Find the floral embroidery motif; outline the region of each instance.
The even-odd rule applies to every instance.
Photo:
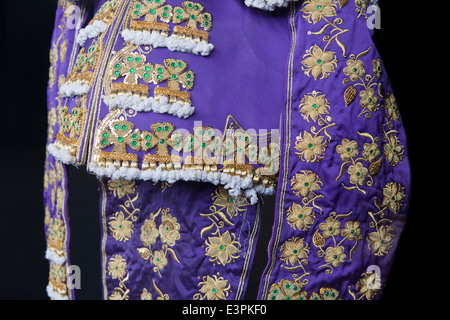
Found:
[[[211,212],[206,214],[202,213],[201,212],[200,217],[209,219],[211,223],[210,225],[202,229],[200,235],[202,238],[206,232],[210,232],[215,237],[210,237],[205,241],[206,247],[206,251],[205,255],[210,258],[210,262],[216,262],[224,266],[232,262],[239,257],[241,250],[239,249],[241,245],[236,239],[236,235],[227,230],[223,233],[220,231],[226,226],[224,225],[234,226],[232,219],[241,213],[246,211],[246,207],[250,204],[243,194],[236,197],[230,196],[227,190],[220,186],[215,190],[215,194],[212,198],[214,202],[210,207]]]
[[[336,2],[333,0],[306,0],[301,10],[304,14],[303,16],[308,23],[313,23],[314,25],[323,20],[325,23],[319,31],[315,32],[308,31],[308,35],[323,35],[327,29],[331,27],[331,31],[327,34],[323,36],[323,40],[327,43],[323,50],[324,52],[332,41],[336,41],[336,43],[342,50],[343,55],[345,58],[347,50],[345,44],[340,41],[338,37],[343,34],[350,31],[347,29],[343,29],[339,27],[343,22],[343,18],[337,18],[332,22],[327,19],[337,15],[336,10]],[[343,7],[342,3],[340,0],[341,7]],[[317,77],[315,77],[316,81]]]
[[[349,165],[347,172],[350,176],[348,181],[354,186],[346,186],[343,182],[341,185],[348,190],[358,190],[364,194],[367,193],[359,186],[365,186],[363,185],[372,186],[373,184],[373,178],[379,171],[381,167],[382,158],[376,159],[381,155],[381,151],[379,150],[378,145],[380,140],[367,133],[363,133],[357,132],[359,135],[370,139],[372,143],[364,143],[363,148],[362,157],[357,158],[360,153],[358,149],[359,148],[358,143],[354,140],[351,141],[345,138],[336,148],[337,153],[340,154],[343,163],[341,166],[340,173],[336,180],[337,181],[341,178],[347,165]],[[368,169],[361,163],[366,160],[370,164]]]
[[[169,295],[167,294],[163,294],[161,290],[157,287],[155,282],[153,279],[153,286],[154,290],[158,293],[159,296],[155,299],[158,300],[169,300]],[[152,300],[152,294],[145,288],[144,288],[140,296],[141,300]]]
[[[376,213],[369,211],[368,214],[372,220],[370,227],[375,228],[375,232],[370,233],[366,240],[371,253],[377,256],[382,256],[388,253],[392,247],[395,235],[391,233],[394,229],[386,223],[390,223],[393,221],[389,219],[388,220],[386,212],[387,211],[397,214],[402,206],[405,195],[405,190],[403,186],[396,182],[388,182],[383,189],[383,198],[382,203],[378,204],[375,196],[374,200],[374,204],[377,209]]]
[[[136,45],[150,45],[156,47],[166,47],[173,51],[177,51],[188,52],[196,54],[209,55],[213,48],[213,45],[208,43],[209,39],[209,32],[212,27],[212,15],[205,11],[204,6],[197,2],[187,1],[183,1],[181,6],[174,6],[166,4],[166,0],[134,0],[130,14],[130,29],[127,29],[122,32],[123,39],[128,43]],[[169,36],[170,27],[168,23],[172,21],[175,25],[173,28],[173,33]],[[144,16],[144,20],[137,20]],[[185,26],[178,25],[184,22]]]
[[[146,219],[141,228],[141,232],[140,239],[145,247],[137,248],[138,253],[143,259],[148,261],[154,265],[153,271],[158,273],[159,276],[162,277],[161,272],[168,263],[168,253],[170,253],[173,259],[178,263],[180,262],[175,252],[171,247],[175,246],[176,241],[180,239],[180,225],[177,221],[177,219],[170,214],[168,208],[166,209],[159,209],[155,214],[151,213],[150,215],[150,219]],[[159,237],[162,243],[160,251],[156,249],[152,251],[152,245],[155,245],[158,238]],[[155,219],[161,215],[161,222],[159,226],[156,225]]]
[[[381,279],[374,273],[369,272],[361,274],[361,279],[357,282],[355,286],[354,286],[358,293],[355,293],[351,290],[353,286],[349,286],[348,289],[349,294],[353,297],[354,300],[360,300],[364,298],[368,300],[372,300],[381,290]]]
[[[117,212],[110,219],[108,224],[111,232],[115,240],[125,242],[129,240],[133,232],[134,225],[133,222],[137,220],[137,215],[141,209],[135,208],[134,203],[138,198],[139,194],[137,194],[132,200],[130,196],[135,193],[134,181],[120,179],[118,180],[108,180],[108,186],[109,190],[113,191],[114,196],[116,196],[120,199],[125,196],[127,199],[124,204],[119,205],[122,210]]]
[[[321,50],[316,44],[310,48],[303,57],[305,59],[301,62],[303,66],[302,69],[308,77],[313,76],[315,80],[328,78],[329,75],[334,72],[337,65],[337,60],[334,52]]]
[[[109,259],[108,268],[108,275],[113,279],[119,279],[119,286],[114,288],[113,293],[109,296],[109,300],[128,300],[130,290],[126,287],[126,283],[129,278],[129,274],[127,270],[127,263],[125,259],[120,255],[114,255]]]
[[[193,298],[196,300],[204,300],[205,298],[208,300],[226,300],[229,294],[230,286],[228,283],[228,280],[226,280],[222,277],[217,277],[216,275],[208,276],[203,276],[202,281],[198,284],[200,288],[200,293],[196,293]]]
[[[327,267],[326,273],[331,274],[335,268],[339,267],[342,263],[346,261],[347,257],[344,246],[340,245],[346,240],[351,241],[351,242],[355,241],[354,245],[349,252],[349,257],[352,261],[352,255],[357,248],[360,240],[362,240],[360,224],[358,221],[347,221],[342,229],[342,223],[338,220],[349,217],[352,213],[338,215],[333,211],[326,220],[319,225],[319,229],[316,230],[313,236],[313,244],[319,249],[317,255],[324,258],[325,264],[318,267],[319,268]],[[325,247],[327,239],[333,239],[333,245],[328,247],[324,251],[323,247]],[[336,237],[343,237],[338,243]]]
[[[320,178],[317,174],[311,171],[307,170],[303,170],[296,174],[291,180],[291,187],[294,194],[298,197],[303,197],[302,202],[305,205],[312,203],[313,207],[320,208],[313,203],[317,199],[324,197],[321,195],[316,195],[315,192],[321,189],[322,182]]]
[[[302,267],[305,276],[310,274],[306,272],[304,267],[308,262],[307,260],[309,252],[309,246],[303,238],[295,237],[283,243],[280,248],[281,253],[281,260],[287,265],[282,265],[280,266],[290,271],[294,271]]]
[[[376,112],[380,106],[380,100],[378,95],[383,96],[383,89],[381,83],[377,83],[376,80],[380,78],[382,71],[380,60],[372,60],[372,70],[373,75],[368,74],[363,61],[358,59],[370,53],[371,47],[367,50],[357,55],[352,54],[347,62],[347,66],[343,69],[344,74],[349,77],[343,80],[343,84],[347,86],[344,95],[346,106],[349,106],[356,99],[357,93],[357,87],[362,87],[363,89],[359,93],[362,110],[358,117],[364,115],[366,119],[370,119],[373,112]],[[353,82],[355,83],[349,86],[349,81]]]
[[[324,94],[320,95],[320,92],[313,91],[312,93],[305,95],[300,103],[300,111],[302,114],[304,119],[309,122],[311,120],[322,126],[316,133],[316,127],[312,126],[310,130],[312,132],[303,131],[303,137],[301,132],[296,139],[295,148],[298,152],[295,153],[304,161],[309,162],[317,162],[323,159],[327,146],[327,142],[331,141],[331,137],[326,130],[329,128],[335,126],[335,123],[331,123],[331,117],[329,113],[330,106]],[[323,132],[324,136],[318,135]],[[328,115],[324,117],[323,115]]]

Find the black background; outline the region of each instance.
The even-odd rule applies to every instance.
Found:
[[[48,280],[48,264],[45,259],[44,212],[42,199],[44,155],[47,125],[46,104],[46,91],[48,76],[50,44],[57,0],[25,0],[19,1],[1,0],[1,79],[1,107],[0,182],[0,300],[47,300],[45,288]],[[429,67],[421,58],[430,47],[425,44],[430,42],[420,25],[417,9],[412,2],[380,0],[382,29],[375,31],[374,39],[384,63],[398,102],[408,139],[407,143],[412,174],[412,192],[407,225],[400,239],[392,272],[382,297],[382,301],[396,301],[425,293],[417,284],[426,281],[422,277],[426,263],[425,247],[418,239],[424,231],[425,223],[432,214],[429,201],[435,192],[428,182],[429,171],[423,165],[431,165],[425,156],[423,148],[426,141],[424,111],[432,107],[428,98],[430,91],[423,85],[431,80],[420,75]],[[71,239],[71,262],[81,267],[81,290],[76,291],[77,299],[101,299],[100,242],[100,230],[97,183],[95,177],[87,175],[84,168],[69,167],[69,195]],[[265,264],[267,242],[270,235],[273,216],[268,212],[263,217],[261,233],[258,244],[258,256],[251,275],[246,299],[255,299],[259,278]],[[268,207],[273,206],[273,199],[268,199]]]

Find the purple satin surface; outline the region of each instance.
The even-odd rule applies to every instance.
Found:
[[[260,218],[260,205],[251,205],[244,197],[230,197],[227,191],[209,184],[190,182],[179,182],[172,185],[139,181],[119,187],[111,180],[102,182],[102,214],[103,236],[102,243],[104,299],[141,299],[145,288],[153,299],[202,299],[215,298],[242,299],[245,291],[255,249]],[[221,242],[222,251],[231,250],[231,245],[240,252],[228,251],[228,255],[221,259],[216,259],[214,254],[207,256],[206,254],[214,244],[214,239],[225,238],[228,233],[230,241]],[[201,292],[204,277],[224,281],[224,285]],[[124,261],[122,274],[117,277],[114,272],[114,259],[118,259],[118,255]],[[130,237],[121,237],[120,230],[115,221],[130,230]],[[118,211],[129,223],[116,219]],[[127,188],[122,194],[118,188]],[[144,253],[152,254],[149,259]],[[145,234],[151,235],[145,239]],[[133,213],[132,217],[127,213]]]
[[[291,12],[291,28],[296,37],[292,39],[293,57],[291,94],[288,93],[287,106],[283,111],[281,166],[277,195],[276,216],[269,251],[269,262],[261,280],[259,298],[268,299],[302,298],[307,299],[314,297],[329,298],[324,294],[334,288],[335,299],[378,299],[389,275],[395,250],[406,220],[410,181],[410,173],[406,150],[406,139],[400,118],[392,121],[392,115],[387,113],[387,94],[393,94],[386,72],[381,62],[382,71],[379,78],[374,75],[371,61],[381,59],[371,38],[372,30],[368,29],[364,17],[357,18],[358,7],[351,1],[342,9],[335,5],[337,16],[320,20],[315,24],[306,22],[306,4],[298,4]],[[313,125],[319,130],[321,126],[311,120],[306,122],[300,111],[301,101],[305,95],[311,95],[314,91],[325,95],[330,107],[329,114],[336,125],[327,129],[331,137],[325,152],[324,159],[318,162],[299,161],[298,150],[294,149],[296,138],[303,131],[311,132]],[[370,186],[365,183],[360,189],[347,190],[343,186],[356,186],[349,183],[349,162],[345,166],[337,148],[344,139],[357,142],[359,151],[354,160],[363,158],[363,145],[372,143],[371,138],[360,133],[366,133],[378,138],[381,165]],[[327,78],[306,76],[304,63],[307,51],[315,45],[323,49],[326,45],[322,35],[313,35],[312,32],[319,32],[328,22],[332,22],[328,30],[335,28],[340,42],[345,45],[345,51],[336,40],[330,42],[326,50],[333,53],[337,63],[335,69]],[[372,76],[372,82],[381,83],[386,95],[382,97],[375,86],[375,95],[379,97],[379,107],[376,111],[362,114],[363,108],[359,102],[361,92],[369,89],[362,86],[357,87],[356,99],[347,108],[344,97],[347,87],[356,83],[370,83],[366,76]],[[346,240],[342,233],[323,239],[327,220],[336,215],[345,215],[351,212],[349,216],[337,220],[342,230],[347,222],[358,222],[360,226],[360,239],[357,246],[355,241]],[[315,218],[307,230],[294,229],[288,222],[288,210],[294,203],[313,208]],[[290,242],[291,238],[303,239],[309,250],[305,261],[294,266],[282,260],[283,244]],[[291,180],[305,169],[314,173],[321,179],[320,190],[296,196]],[[393,182],[404,187],[398,207],[388,208],[385,186]],[[400,161],[390,163],[384,146],[389,143],[387,136],[396,136],[402,147]],[[345,69],[352,58],[362,62],[366,72],[359,80],[343,82],[345,78],[349,79]],[[336,266],[331,263],[326,266],[325,255],[326,249],[341,246],[347,258]],[[367,285],[375,269],[379,279],[379,288]],[[296,284],[296,291],[281,288],[287,285],[292,287]],[[386,244],[389,249],[383,250],[373,248]],[[373,240],[377,233],[382,235],[374,245]],[[314,208],[312,203],[304,204],[314,198]],[[274,295],[272,290],[278,290],[279,295]],[[317,232],[316,242],[318,246],[314,244],[314,237]],[[350,31],[339,34],[346,29]]]

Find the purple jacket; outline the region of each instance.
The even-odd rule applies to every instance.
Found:
[[[70,236],[67,211],[67,178],[65,164],[85,165],[88,171],[98,177],[101,190],[103,289],[105,299],[242,299],[246,289],[258,235],[264,196],[276,194],[275,220],[268,250],[268,264],[261,278],[258,299],[376,299],[380,297],[406,217],[410,180],[405,137],[396,100],[372,38],[375,9],[367,0],[236,0],[199,2],[176,0],[98,0],[93,9],[83,1],[59,1],[50,54],[48,97],[49,124],[44,192],[47,247],[46,256],[50,263],[48,296],[55,299],[74,299],[74,291],[68,280],[70,263],[68,245]]]

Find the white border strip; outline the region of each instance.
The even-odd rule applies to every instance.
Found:
[[[84,84],[80,82],[73,82],[71,83],[66,83],[62,84],[59,90],[59,94],[60,93],[62,97],[69,97],[80,96],[85,94],[89,92],[90,88],[89,84]]]
[[[84,46],[85,42],[89,39],[97,37],[97,36],[105,31],[108,25],[108,24],[102,21],[98,20],[96,20],[91,24],[87,26],[84,28],[80,29],[76,40],[78,44],[82,47]]]
[[[61,149],[56,146],[55,143],[52,143],[48,145],[47,149],[49,153],[50,154],[57,160],[58,160],[66,164],[73,164],[76,162],[76,158],[74,156],[70,155],[69,150],[65,149]]]
[[[50,261],[51,261],[59,265],[63,265],[64,264],[66,260],[64,256],[61,256],[59,255],[51,249],[49,248],[47,248],[45,254],[45,258]]]
[[[69,300],[68,296],[63,296],[57,292],[52,288],[50,284],[48,285],[47,285],[46,289],[48,297],[55,300]]]
[[[182,52],[193,53],[197,55],[207,56],[211,53],[214,48],[213,44],[209,43],[197,42],[195,40],[185,39],[178,38],[173,36],[167,37],[162,35],[156,31],[149,32],[137,31],[126,29],[122,31],[122,36],[126,42],[134,44],[139,46],[146,45],[150,45],[154,47],[166,47],[172,51],[178,51]]]
[[[146,181],[150,180],[154,182],[165,181],[171,184],[181,180],[186,181],[208,182],[215,185],[222,184],[226,190],[228,188],[230,196],[238,196],[244,191],[246,196],[250,198],[251,204],[255,204],[258,200],[257,193],[264,195],[271,195],[275,191],[274,187],[253,186],[252,178],[248,177],[244,179],[238,176],[233,176],[220,172],[208,172],[200,170],[170,170],[172,171],[162,170],[159,167],[154,170],[149,169],[144,171],[134,168],[127,168],[121,167],[117,169],[111,164],[107,167],[101,167],[92,161],[87,170],[99,176],[105,176],[115,180],[121,179],[134,180],[142,180]]]
[[[187,104],[182,105],[181,103],[177,102],[172,104],[168,103],[168,97],[161,97],[158,101],[151,97],[143,99],[137,96],[129,96],[120,94],[114,97],[108,96],[104,96],[103,99],[104,103],[112,110],[119,108],[128,109],[126,108],[132,109],[138,112],[152,112],[164,114],[167,113],[184,119],[188,117],[194,113],[195,107],[191,106]]]
[[[245,5],[250,6],[260,9],[272,11],[277,7],[285,7],[289,4],[287,3],[294,1],[298,1],[296,0],[245,0]]]

